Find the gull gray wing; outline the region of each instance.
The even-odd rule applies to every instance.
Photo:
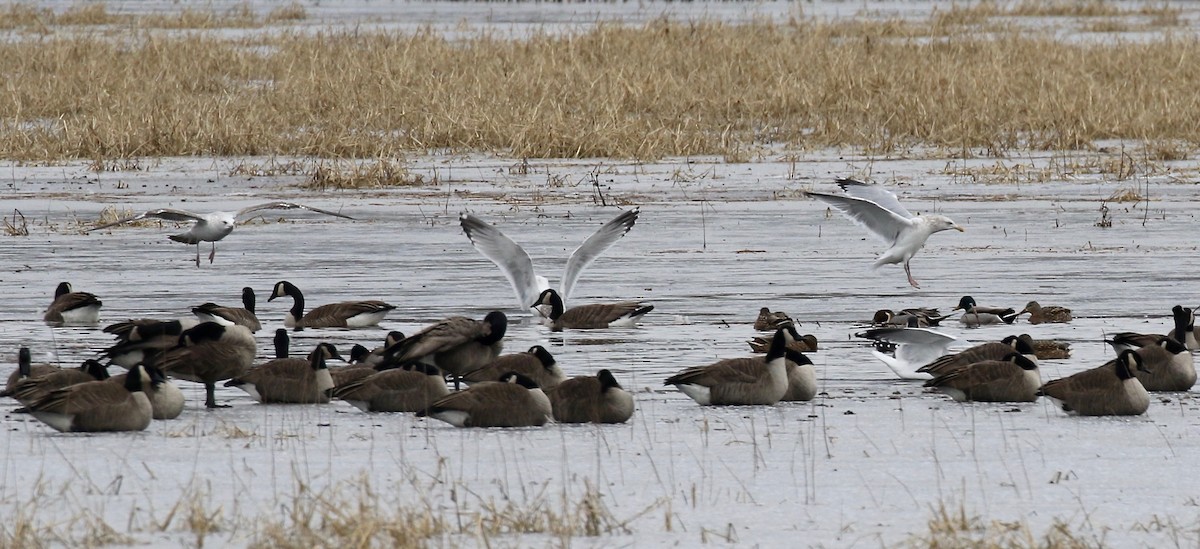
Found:
[[[912,226],[913,221],[872,201],[847,195],[839,195],[808,191],[805,194],[826,203],[842,212],[848,218],[867,229],[878,238],[889,245],[893,245],[902,231]]]
[[[461,214],[460,219],[460,226],[478,252],[497,266],[509,281],[520,303],[519,310],[528,310],[537,298],[540,292],[532,261],[526,251],[494,226],[470,214]]]
[[[840,179],[835,182],[850,196],[870,201],[905,218],[913,218],[913,214],[900,204],[895,194],[885,188],[852,179]]]
[[[619,215],[605,224],[581,244],[577,249],[573,251],[566,265],[563,277],[560,283],[560,295],[565,300],[569,299],[572,289],[583,270],[599,256],[631,230],[640,213],[639,208],[634,208]]]
[[[296,203],[279,201],[255,205],[243,208],[235,213],[235,218],[239,218],[248,213],[265,210],[282,210],[301,209],[332,216],[347,219],[355,219],[346,215],[323,209]]]
[[[136,215],[120,219],[116,221],[98,226],[88,230],[88,232],[99,230],[123,224],[148,218],[153,218],[176,222],[196,222],[202,219],[200,215],[187,211],[169,208],[163,208],[159,209],[151,210]]]

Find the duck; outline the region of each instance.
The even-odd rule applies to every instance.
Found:
[[[499,356],[503,349],[503,339],[507,329],[507,316],[501,311],[490,311],[482,321],[460,316],[449,317],[434,323],[386,348],[383,353],[385,364],[401,365],[417,361],[436,367],[443,372],[455,376],[457,386],[460,376],[490,364]]]
[[[800,334],[792,326],[789,332],[789,340],[786,346],[788,350],[804,353],[818,352],[819,348],[819,342],[815,335],[811,334]],[[769,349],[773,337],[754,336],[748,343],[753,353],[766,353]]]
[[[1039,389],[1038,395],[1047,397],[1068,414],[1087,416],[1120,415],[1140,415],[1146,412],[1150,403],[1150,396],[1136,374],[1145,371],[1141,359],[1135,351],[1125,350],[1110,364],[1076,373],[1067,377],[1049,381]]]
[[[92,381],[69,386],[54,391],[28,405],[29,412],[38,420],[61,432],[141,431],[148,427],[153,417],[152,405],[144,389],[157,379],[162,379],[162,373],[151,367],[136,364],[130,371],[122,385],[105,381]]]
[[[1001,360],[988,360],[974,363],[963,368],[933,378],[925,382],[924,386],[946,394],[956,401],[1007,402],[1032,402],[1036,400],[1042,384],[1037,363],[1019,352],[1011,352]]]
[[[533,303],[533,307],[547,306],[550,310],[543,321],[552,331],[560,331],[564,329],[602,329],[614,327],[634,327],[641,318],[653,310],[654,305],[644,305],[640,302],[630,301],[581,305],[565,310],[562,298],[554,289],[547,289],[540,294],[537,301]]]
[[[1051,339],[1034,339],[1028,334],[1021,334],[1017,337],[1030,345],[1039,360],[1051,360],[1066,359],[1070,357],[1070,343]]]
[[[855,334],[856,337],[873,340],[876,344],[872,354],[881,361],[898,377],[905,380],[926,380],[934,378],[931,373],[919,371],[919,369],[945,355],[949,349],[958,339],[954,336],[924,327],[919,327],[918,317],[912,316],[908,327],[898,327],[876,328]],[[890,355],[881,350],[881,343],[892,349]]]
[[[903,309],[898,312],[887,309],[878,310],[872,317],[872,324],[881,327],[910,327],[915,319],[916,327],[926,328],[937,326],[950,315],[939,315],[936,309],[922,308],[916,309]]]
[[[783,398],[788,388],[788,380],[786,368],[786,330],[780,328],[773,338],[771,347],[765,357],[739,358],[725,359],[709,365],[689,368],[666,379],[664,385],[673,386],[701,405],[773,405]]]
[[[109,373],[104,365],[95,360],[88,359],[77,368],[59,369],[38,377],[31,377],[18,381],[11,391],[5,390],[0,396],[12,397],[22,404],[27,406],[54,391],[69,386],[92,381],[109,379]]]
[[[773,332],[784,325],[794,324],[794,322],[787,313],[780,311],[773,312],[767,307],[762,307],[754,323],[754,329],[760,331],[768,331]]]
[[[261,324],[255,313],[256,295],[251,287],[243,287],[242,292],[243,307],[226,307],[210,302],[192,308],[193,313],[201,322],[208,321],[226,325],[237,324],[247,327],[252,333],[261,330]]]
[[[524,427],[544,425],[553,418],[552,404],[544,391],[530,378],[514,372],[507,372],[495,382],[477,383],[464,390],[452,393],[435,401],[428,409],[417,412],[418,417],[428,417],[440,420],[457,427]]]
[[[987,325],[1012,324],[1015,320],[1018,314],[1013,308],[987,307],[978,306],[973,296],[963,296],[953,310],[964,310],[959,318],[959,322],[969,327],[978,327]]]
[[[181,333],[178,345],[153,358],[151,365],[176,378],[204,384],[206,393],[205,406],[210,409],[228,407],[228,405],[218,405],[215,398],[215,383],[241,376],[250,368],[256,355],[256,343],[253,335],[245,326],[236,325],[226,326],[213,322],[203,322]]]
[[[989,342],[977,345],[955,353],[942,356],[930,363],[917,369],[918,372],[930,374],[934,377],[945,375],[978,362],[1001,360],[1014,351],[1035,362],[1037,361],[1036,353],[1030,344],[1016,336],[1008,336],[998,342]]]
[[[609,369],[602,369],[592,376],[577,376],[563,381],[551,389],[546,389],[552,408],[554,420],[561,423],[594,423],[611,424],[624,423],[629,420],[635,409],[633,396],[620,385]]]
[[[303,293],[293,284],[287,281],[281,281],[276,284],[268,301],[287,296],[293,297],[293,306],[284,316],[284,327],[300,330],[304,328],[362,328],[378,325],[396,306],[377,300],[345,301],[318,306],[307,313],[303,312],[305,303]]]
[[[333,396],[348,403],[364,412],[420,412],[426,410],[435,402],[450,393],[441,371],[434,367],[423,363],[415,362],[402,367],[375,372],[367,376],[348,381],[334,388],[332,392]]]
[[[469,372],[462,376],[462,380],[468,384],[486,381],[494,381],[505,372],[513,371],[531,378],[544,390],[550,389],[567,379],[552,354],[540,345],[534,345],[524,352],[499,356],[491,363],[482,368]]]
[[[53,326],[72,325],[94,325],[99,323],[99,316],[102,303],[94,294],[86,292],[75,292],[69,282],[60,282],[55,291],[55,298],[45,312],[43,318],[44,322]]]
[[[1030,301],[1018,314],[1030,313],[1029,321],[1031,324],[1054,323],[1069,323],[1072,319],[1071,310],[1065,307],[1057,306],[1042,306],[1036,301]]]
[[[46,363],[32,364],[32,353],[28,347],[22,346],[18,352],[18,368],[9,375],[4,391],[4,393],[11,393],[15,388],[18,382],[24,379],[39,377],[60,370],[58,366]],[[0,396],[6,396],[6,395],[0,392]]]
[[[295,358],[276,358],[227,381],[223,386],[239,388],[261,403],[268,404],[321,404],[330,402],[328,391],[334,388],[335,384],[325,361],[332,359],[343,359],[332,343],[322,342],[305,359]]]

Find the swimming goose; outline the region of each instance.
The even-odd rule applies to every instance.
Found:
[[[330,359],[342,359],[335,346],[329,343],[321,342],[305,359],[295,358],[277,358],[269,361],[227,381],[224,386],[235,387],[244,391],[256,400],[263,404],[278,403],[303,404],[329,403],[328,391],[336,387],[326,363]]]
[[[338,213],[292,202],[272,202],[245,207],[236,211],[221,211],[203,214],[172,208],[164,208],[151,210],[132,216],[124,218],[89,229],[87,233],[149,218],[175,222],[193,222],[192,226],[185,232],[168,236],[171,241],[196,245],[196,266],[200,267],[200,243],[206,241],[212,244],[208,259],[211,264],[215,256],[215,243],[224,238],[232,232],[239,218],[251,213],[267,210],[284,210],[301,209],[345,219],[354,218]]]
[[[930,374],[934,377],[945,375],[957,370],[975,363],[985,361],[1004,360],[1006,356],[1015,351],[1036,363],[1037,359],[1035,351],[1029,343],[1016,336],[1009,336],[998,342],[991,342],[980,344],[956,353],[945,355],[924,366],[918,368],[917,372]]]
[[[137,364],[156,361],[163,353],[179,344],[179,335],[200,323],[195,317],[171,321],[163,321],[152,319],[140,319],[117,323],[105,327],[103,331],[117,337],[117,342],[102,352],[102,357],[108,360],[110,364],[115,364],[127,369]]]
[[[205,322],[183,332],[179,337],[178,345],[166,351],[154,359],[151,365],[158,367],[166,374],[185,380],[204,384],[206,391],[205,406],[209,409],[228,406],[218,406],[215,399],[215,383],[242,375],[250,368],[256,355],[256,343],[253,335],[247,328],[238,325],[226,326],[211,322]]]
[[[1037,393],[1049,398],[1067,413],[1090,416],[1107,415],[1141,415],[1149,408],[1150,396],[1136,374],[1143,371],[1141,359],[1135,351],[1125,350],[1111,363],[1048,382]]]
[[[552,389],[546,389],[552,408],[554,419],[562,423],[625,423],[634,413],[634,400],[631,394],[624,390],[608,369],[602,369],[594,376],[579,376],[564,380]]]
[[[557,364],[555,359],[542,345],[535,345],[525,352],[511,354],[499,356],[492,362],[482,368],[469,372],[462,376],[462,380],[468,384],[487,381],[495,381],[504,373],[512,371],[533,379],[544,390],[550,389],[567,379],[565,375]]]
[[[1051,339],[1034,339],[1028,334],[1022,334],[1017,337],[1023,340],[1030,345],[1039,360],[1065,359],[1070,357],[1070,343]]]
[[[62,369],[55,365],[42,363],[33,366],[31,351],[26,347],[20,347],[18,355],[18,368],[9,375],[4,391],[0,396],[6,396],[14,390],[18,382],[25,379],[40,377]]]
[[[770,350],[765,357],[725,359],[709,365],[689,368],[667,379],[663,385],[672,385],[701,405],[774,405],[784,396],[788,388],[785,353],[786,343],[785,329],[776,331]]]
[[[255,295],[251,287],[244,287],[242,291],[243,307],[230,307],[220,306],[214,303],[205,303],[192,309],[193,314],[202,322],[210,321],[225,325],[238,324],[246,327],[254,333],[261,329],[261,325],[255,313]]]
[[[895,194],[879,186],[851,179],[840,179],[835,182],[846,193],[841,195],[807,191],[806,195],[817,199],[836,209],[852,221],[865,228],[874,236],[890,246],[875,262],[873,268],[888,264],[902,263],[909,283],[914,288],[921,287],[911,274],[910,262],[913,256],[925,245],[926,241],[933,233],[953,229],[961,232],[965,230],[949,218],[941,215],[914,215],[900,204]]]
[[[287,281],[280,281],[275,285],[274,290],[268,301],[285,296],[291,296],[294,302],[292,307],[285,316],[284,323],[286,327],[295,329],[336,327],[341,328],[360,328],[378,325],[395,306],[376,300],[347,301],[323,305],[304,313],[304,296],[296,286]]]
[[[878,344],[872,354],[881,361],[896,375],[901,379],[910,380],[929,380],[934,375],[917,370],[945,355],[957,338],[953,336],[927,328],[917,327],[918,317],[910,317],[910,326],[902,328],[891,327],[887,328],[876,328],[855,334],[857,337],[890,344],[894,347],[891,355],[881,352]]]
[[[435,367],[421,363],[411,363],[403,367],[377,372],[372,371],[371,375],[340,384],[332,390],[332,395],[365,412],[419,412],[427,409],[437,400],[450,393],[441,371]]]
[[[56,289],[54,299],[44,314],[44,322],[53,325],[93,325],[99,323],[99,313],[102,303],[95,295],[90,293],[73,291],[71,284],[67,282],[61,282]]]
[[[1002,360],[989,360],[975,363],[947,374],[935,377],[924,384],[958,401],[1005,402],[1032,402],[1036,400],[1039,390],[1042,385],[1037,363],[1018,352],[1012,352]]]
[[[543,277],[536,275],[532,261],[526,251],[494,226],[470,214],[461,214],[460,224],[464,232],[479,253],[497,265],[511,284],[518,300],[519,310],[526,311],[541,291],[550,288],[549,282]],[[565,299],[569,299],[574,286],[583,270],[627,233],[638,219],[639,210],[635,208],[620,214],[602,226],[573,251],[567,262],[559,288],[560,295]]]
[[[156,374],[151,376],[153,380],[149,386],[142,386],[150,401],[152,410],[152,418],[156,420],[167,420],[174,419],[180,416],[185,404],[185,397],[180,389],[155,368],[149,366]],[[109,377],[108,381],[123,386],[129,372]]]
[[[1052,323],[1066,323],[1072,321],[1072,316],[1069,308],[1058,306],[1042,306],[1036,301],[1030,301],[1018,314],[1030,313],[1029,321],[1031,324]]]
[[[61,432],[135,431],[144,430],[150,423],[153,415],[152,406],[144,389],[156,379],[162,379],[162,374],[155,369],[137,365],[129,373],[123,385],[104,381],[92,381],[59,389],[32,403],[28,407],[34,417]]]
[[[434,366],[446,373],[457,377],[485,366],[495,360],[503,350],[503,338],[507,329],[507,316],[499,311],[492,311],[481,321],[459,316],[448,318],[437,322],[408,337],[402,339],[384,350],[384,364],[402,364],[417,361]]]
[[[418,417],[429,417],[449,423],[457,427],[508,427],[541,426],[552,418],[552,407],[548,397],[531,379],[514,372],[510,372],[503,375],[498,382],[477,383],[465,390],[452,393],[436,401],[427,409],[417,412]]]
[[[100,380],[105,380],[109,378],[109,374],[105,366],[97,361],[89,359],[85,361],[77,368],[62,369],[48,373],[39,377],[30,377],[17,382],[12,391],[4,391],[0,396],[11,396],[26,406],[44,397],[53,391],[76,384]]]
[[[654,305],[645,305],[636,301],[630,301],[581,305],[565,310],[561,296],[554,289],[546,289],[541,294],[532,307],[549,306],[549,312],[543,322],[554,331],[560,331],[564,329],[601,329],[615,327],[634,327],[641,318],[654,309]]]
[[[768,307],[762,307],[754,323],[754,329],[760,331],[768,331],[772,332],[788,324],[794,324],[794,321],[785,313],[781,311],[772,312]]]
[[[812,362],[804,353],[785,348],[786,367],[788,388],[779,401],[794,402],[810,401],[816,396],[818,389],[815,368]]]

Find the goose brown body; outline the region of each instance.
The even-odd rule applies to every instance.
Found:
[[[215,383],[243,375],[253,363],[256,353],[256,344],[253,335],[247,328],[238,325],[226,326],[210,322],[205,322],[183,332],[180,336],[178,345],[164,352],[152,364],[167,374],[177,378],[204,384],[206,389],[206,406],[210,408],[218,407],[215,400]]]
[[[462,376],[463,382],[472,383],[498,380],[504,373],[514,372],[527,376],[545,390],[552,388],[567,379],[552,355],[543,346],[535,345],[525,352],[502,355],[486,366],[468,373]]]
[[[1030,402],[1035,401],[1042,384],[1036,363],[1019,353],[1012,352],[1002,360],[989,360],[975,363],[947,374],[935,377],[925,383],[925,387],[931,387],[950,396],[957,401],[1006,402]]]
[[[552,418],[552,407],[547,395],[531,380],[515,373],[507,373],[500,381],[479,383],[465,390],[452,393],[434,402],[426,411],[418,412],[419,416],[433,417],[459,427],[519,427],[543,425]]]
[[[565,309],[562,299],[554,289],[544,290],[532,307],[548,306],[549,310],[545,322],[553,331],[560,331],[564,329],[602,329],[619,326],[633,326],[646,314],[653,310],[653,305],[646,305],[636,301],[628,301],[580,305],[569,309]]]
[[[623,389],[608,369],[602,369],[594,376],[578,376],[563,381],[553,388],[546,391],[551,403],[555,420],[564,423],[625,423],[632,415],[635,409],[633,396]]]
[[[1141,371],[1141,362],[1136,352],[1127,349],[1116,359],[1104,365],[1048,382],[1040,389],[1039,394],[1052,399],[1066,412],[1081,415],[1139,415],[1145,413],[1149,406],[1150,400],[1149,394],[1135,374]]]
[[[106,381],[91,381],[59,389],[28,405],[31,414],[41,421],[61,432],[135,431],[143,430],[149,426],[153,415],[151,403],[143,388],[161,377],[161,373],[151,374],[152,370],[138,364],[130,372],[123,385]]]
[[[391,369],[379,372],[338,385],[333,391],[333,396],[347,402],[365,412],[419,412],[427,409],[437,400],[450,393],[441,372],[434,367],[419,363],[415,363],[401,368]]]

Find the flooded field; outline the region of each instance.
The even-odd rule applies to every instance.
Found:
[[[942,510],[1036,539],[1059,526],[1089,545],[1192,545],[1200,541],[1192,456],[1200,449],[1200,422],[1193,393],[1160,395],[1144,417],[1070,418],[1045,401],[1016,405],[960,404],[892,376],[853,335],[877,309],[928,305],[947,312],[966,294],[983,304],[1022,307],[1029,299],[1072,308],[1077,319],[1069,324],[964,329],[954,320],[943,326],[964,346],[1017,333],[1070,341],[1072,358],[1042,363],[1047,380],[1091,367],[1114,357],[1101,338],[1113,331],[1166,332],[1173,304],[1197,305],[1194,230],[1200,198],[1193,164],[1166,165],[1161,175],[1118,181],[1103,175],[1057,177],[1043,182],[974,180],[961,174],[996,161],[898,161],[814,152],[798,160],[729,164],[700,160],[631,164],[610,161],[534,162],[485,157],[426,158],[411,165],[431,183],[418,187],[318,192],[299,188],[297,178],[229,176],[237,160],[163,159],[130,171],[94,173],[83,163],[46,167],[8,166],[0,213],[30,234],[0,237],[4,306],[0,311],[0,350],[12,365],[22,344],[42,358],[73,366],[111,343],[98,328],[48,328],[40,319],[60,280],[103,299],[102,324],[138,317],[177,318],[205,300],[235,305],[243,285],[258,291],[259,354],[265,357],[290,301],[265,302],[274,282],[287,279],[302,289],[310,306],[342,300],[382,299],[399,307],[376,329],[296,332],[292,349],[304,353],[319,341],[374,347],[391,328],[411,333],[442,317],[505,310],[511,317],[506,350],[546,345],[569,376],[609,369],[636,395],[637,412],[627,425],[467,431],[403,414],[364,414],[342,402],[317,406],[260,406],[235,389],[217,391],[231,409],[206,411],[201,387],[180,381],[190,401],[181,419],[155,422],[140,434],[63,436],[24,416],[5,413],[0,498],[6,512],[47,539],[98,544],[253,543],[271,523],[289,534],[317,528],[327,510],[301,528],[300,510],[334,502],[419,511],[449,524],[434,545],[692,545],[703,542],[745,545],[874,546],[916,542],[930,535],[929,520]],[[513,293],[500,272],[473,249],[456,222],[461,211],[492,221],[529,251],[540,273],[557,282],[568,253],[600,224],[634,205],[643,213],[630,233],[583,274],[572,302],[641,299],[656,306],[639,329],[551,333],[517,309]],[[814,360],[823,389],[816,401],[767,407],[702,408],[661,382],[678,369],[747,354],[754,318],[762,305],[787,312],[821,340]],[[942,212],[967,230],[935,234],[912,262],[921,290],[909,288],[900,267],[869,268],[883,248],[850,222],[799,192],[834,189],[834,178],[864,174],[867,168],[915,212]],[[132,212],[167,206],[206,212],[279,199],[297,201],[351,215],[355,222],[302,213],[267,212],[218,243],[215,263],[194,265],[194,248],[167,240],[175,224],[122,227],[84,234],[106,207]],[[484,527],[483,516],[550,516],[577,528]],[[1138,191],[1149,202],[1105,202],[1122,191]]]

